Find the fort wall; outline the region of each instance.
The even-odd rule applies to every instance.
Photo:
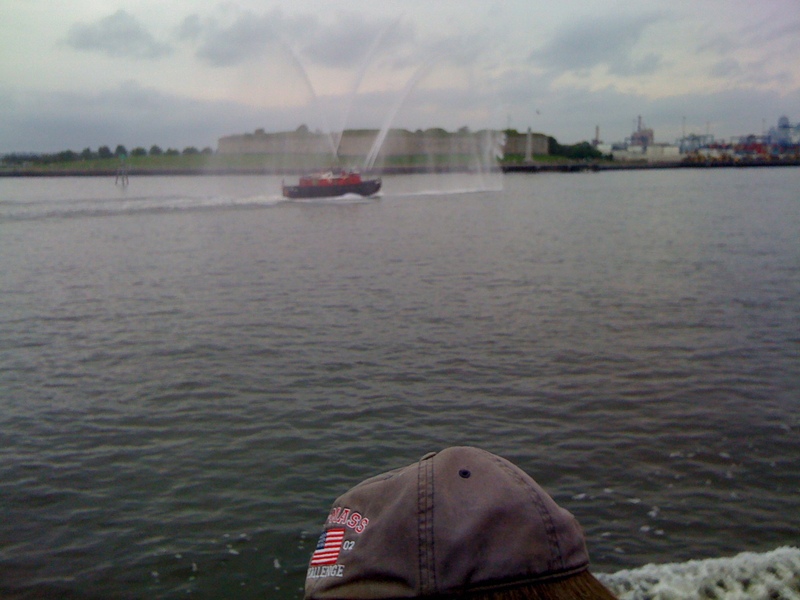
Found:
[[[521,155],[525,156],[528,149],[528,134],[524,133],[512,134],[506,136],[506,142],[504,148],[505,155]],[[549,155],[548,142],[548,137],[540,133],[530,133],[530,155]]]
[[[488,131],[471,132],[463,131],[451,133],[441,129],[418,130],[414,132],[400,129],[389,130],[381,149],[381,156],[388,157],[426,155],[443,156],[470,155],[485,147],[485,138],[496,133]],[[219,139],[217,153],[224,154],[314,155],[331,153],[331,142],[327,135],[311,132],[302,128],[292,132],[267,133],[262,128],[247,134],[226,136]],[[343,133],[339,146],[339,156],[364,157],[368,155],[378,135],[378,130],[348,130]],[[526,134],[513,134],[506,137],[504,150],[506,154],[525,154],[528,143]],[[531,134],[532,154],[547,154],[547,137],[541,134]]]

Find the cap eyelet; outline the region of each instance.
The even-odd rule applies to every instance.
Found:
[[[461,469],[458,473],[460,477],[465,479],[470,477],[471,476],[471,472],[469,470],[465,469]]]

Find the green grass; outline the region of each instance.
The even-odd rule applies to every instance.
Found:
[[[43,164],[27,164],[22,167],[25,171],[41,172],[45,173],[50,172],[71,171],[113,173],[122,167],[127,168],[130,173],[139,170],[153,170],[157,171],[219,169],[261,169],[271,166],[267,156],[253,155],[215,155],[193,154],[187,155],[129,156],[123,164],[118,158],[81,160]]]
[[[558,155],[533,155],[531,160],[535,163],[558,164],[570,164],[581,161],[578,160]],[[501,164],[524,164],[524,154],[509,154],[502,159]],[[601,162],[607,159],[594,159]]]
[[[132,174],[138,171],[200,171],[207,170],[226,171],[244,171],[265,170],[277,172],[311,170],[333,167],[327,155],[202,154],[185,155],[131,156],[122,164],[118,158],[82,160],[52,163],[44,165],[26,165],[21,169],[27,172],[56,174],[60,172],[114,173],[123,166]],[[424,155],[381,157],[375,166],[379,168],[419,168],[468,167],[473,163],[471,155],[432,156]],[[571,161],[563,157],[543,155],[535,155],[533,161],[543,163],[562,163]],[[341,157],[340,167],[360,167],[364,157],[346,157]],[[500,164],[515,164],[523,162],[523,155],[509,155],[502,160]],[[2,167],[6,170],[21,170],[17,168]]]

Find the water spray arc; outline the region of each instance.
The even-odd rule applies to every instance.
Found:
[[[403,104],[411,92],[425,74],[426,75],[440,59],[437,55],[419,67],[406,84],[396,103],[389,112],[364,162],[364,170],[372,169],[391,125]]]
[[[375,135],[363,161],[361,170],[372,171],[387,142],[388,135],[400,112],[422,80],[446,57],[441,53],[428,58],[413,71],[401,88],[389,93],[396,96],[394,102],[389,102],[378,133],[356,133],[352,144],[344,138],[357,95],[365,80],[371,66],[375,65],[382,43],[401,21],[399,16],[385,25],[371,43],[345,93],[339,97],[343,111],[332,115],[330,109],[336,104],[329,104],[326,113],[298,50],[278,33],[274,38],[284,48],[310,96],[312,109],[324,130],[310,136],[300,136],[298,148],[308,148],[302,152],[316,161],[330,155],[328,167],[342,167],[340,156],[343,141],[347,142],[348,161],[353,160],[365,150],[361,144],[369,144],[371,135]],[[418,135],[403,131],[400,144],[389,144],[386,151],[395,165],[408,164],[412,171],[438,173],[431,190],[461,193],[467,191],[502,189],[502,174],[496,160],[502,156],[502,138],[492,127],[479,129],[474,135],[465,127],[452,134],[436,129]],[[467,74],[464,100],[473,106],[469,119],[473,120],[482,113],[473,107],[486,96],[476,86],[475,73],[471,71]],[[281,152],[297,153],[296,148],[284,150],[281,140]],[[329,126],[331,121],[337,121],[335,130]],[[456,60],[453,65],[465,66],[463,62]],[[320,141],[328,149],[324,150],[319,147]],[[360,177],[356,172],[346,172],[352,175]],[[339,174],[334,168],[331,174]]]
[[[380,44],[386,36],[388,32],[396,28],[402,19],[402,15],[387,24],[378,34],[368,50],[356,76],[348,97],[343,115],[337,132],[333,133],[336,137],[335,141],[335,145],[337,156],[343,134],[344,134],[355,97],[362,83],[367,71],[373,60],[373,56],[377,51]]]
[[[327,140],[334,161],[338,162],[338,142],[334,142],[330,127],[324,113],[321,109],[318,96],[307,71],[303,65],[296,51],[281,35],[275,36],[289,53],[295,65],[299,69],[307,88],[311,95],[315,111],[319,114],[322,119]]]

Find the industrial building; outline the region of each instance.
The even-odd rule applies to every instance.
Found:
[[[654,130],[644,126],[642,117],[638,116],[636,128],[624,142],[607,145],[601,143],[599,139],[599,127],[595,136],[595,147],[604,154],[611,154],[616,161],[641,161],[657,163],[670,162],[677,162],[681,160],[681,151],[678,145],[655,142]]]

